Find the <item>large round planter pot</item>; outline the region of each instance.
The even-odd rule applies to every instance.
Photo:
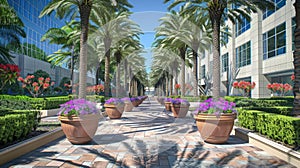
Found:
[[[135,107],[137,107],[139,104],[138,100],[134,101],[132,101],[132,105]]]
[[[173,104],[172,103],[170,104],[171,110],[172,112],[174,117],[177,118],[182,118],[186,117],[186,115],[189,109],[189,105]]]
[[[124,111],[127,112],[128,112],[132,111],[133,107],[134,107],[132,103],[130,102],[126,103],[125,104]]]
[[[110,104],[104,104],[105,110],[110,119],[117,119],[121,118],[122,115],[124,110],[124,105],[120,106],[118,106]]]
[[[214,114],[199,114],[195,116],[196,124],[201,135],[204,141],[210,143],[216,144],[220,144],[225,143],[228,139],[233,128],[235,117],[236,119],[236,114],[223,114],[219,116],[217,116]]]
[[[76,116],[59,116],[59,120],[61,121],[61,126],[64,133],[69,141],[73,144],[84,144],[91,141],[95,134],[96,130],[97,130],[100,117],[100,114],[91,114],[87,115],[82,115],[78,117]]]
[[[171,111],[171,102],[164,102],[166,111]]]

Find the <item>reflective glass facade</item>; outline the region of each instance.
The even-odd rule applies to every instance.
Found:
[[[45,56],[51,54],[56,51],[61,47],[53,44],[49,44],[48,42],[40,42],[41,38],[48,29],[55,27],[61,27],[66,24],[63,22],[65,21],[55,18],[54,13],[50,16],[45,16],[39,19],[39,15],[42,10],[51,0],[8,0],[8,2],[15,10],[23,22],[25,26],[26,38],[21,38],[22,47],[17,49],[12,49],[19,53],[43,60],[45,60]]]

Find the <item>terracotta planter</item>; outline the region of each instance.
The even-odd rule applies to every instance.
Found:
[[[171,104],[170,103],[171,110],[173,114],[174,117],[177,118],[182,118],[186,117],[186,115],[189,109],[189,105],[172,104]]]
[[[130,102],[126,103],[125,104],[124,111],[127,112],[132,111],[133,107],[133,104]]]
[[[232,130],[236,116],[236,114],[222,114],[221,116],[217,116],[213,114],[199,114],[195,116],[196,123],[199,131],[204,141],[207,142],[216,144],[220,144],[225,143],[228,139]]]
[[[171,102],[164,102],[165,106],[165,108],[167,111],[171,111]]]
[[[124,105],[118,106],[110,104],[104,104],[105,110],[110,119],[117,119],[121,118],[122,115],[124,110]]]
[[[84,144],[91,141],[95,134],[96,130],[97,130],[100,117],[100,114],[90,114],[88,115],[83,115],[78,117],[74,116],[69,116],[67,117],[63,116],[59,116],[59,120],[61,121],[61,126],[64,133],[69,141],[73,144]]]
[[[139,102],[137,101],[133,101],[132,104],[135,108],[136,107],[139,105]]]

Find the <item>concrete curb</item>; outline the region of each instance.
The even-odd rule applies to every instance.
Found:
[[[64,134],[61,128],[58,128],[50,132],[34,137],[16,144],[0,150],[0,166],[14,159],[18,158],[18,157],[34,150],[42,146],[59,138],[63,136],[64,136]]]
[[[263,150],[287,162],[297,167],[300,165],[300,153],[289,148],[280,144],[263,137],[250,131],[249,130],[238,127],[234,127],[234,135],[238,137]]]

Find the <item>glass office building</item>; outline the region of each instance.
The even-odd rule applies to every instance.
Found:
[[[45,16],[39,19],[39,15],[42,10],[51,0],[8,0],[8,3],[14,8],[16,12],[23,22],[25,26],[26,38],[21,38],[22,47],[18,49],[12,49],[17,52],[28,56],[40,59],[45,60],[46,56],[56,51],[60,48],[58,45],[50,44],[46,41],[47,42],[41,42],[41,38],[48,29],[55,27],[61,27],[65,25],[65,21],[54,17],[54,13],[50,16]]]

